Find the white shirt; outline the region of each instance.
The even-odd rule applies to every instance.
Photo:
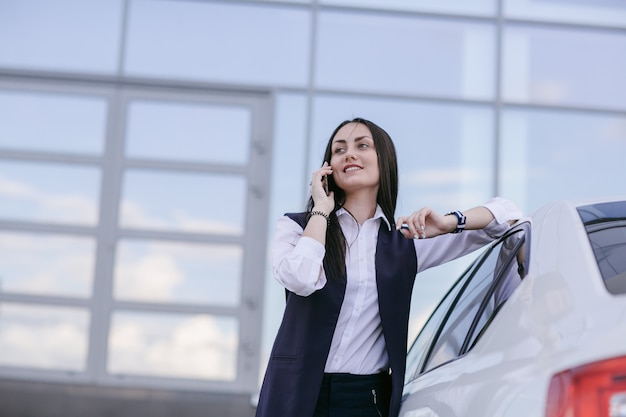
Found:
[[[379,227],[382,220],[391,228],[378,205],[375,214],[361,225],[344,209],[337,210],[337,216],[347,243],[346,254],[347,287],[335,330],[324,372],[337,372],[357,374],[372,374],[389,367],[378,307],[378,297],[376,284],[375,255]],[[307,296],[324,287],[327,280],[322,266],[326,247],[314,239],[301,236],[303,231],[297,223],[285,216],[278,221],[273,244],[272,268],[277,281],[287,289],[301,296]],[[486,228],[476,231],[465,231],[460,234],[448,234],[429,239],[414,239],[418,265],[418,272],[457,258],[482,246],[509,229],[508,220],[520,219],[523,215],[516,206],[508,200],[498,197],[489,200],[483,205],[491,211],[495,218]]]

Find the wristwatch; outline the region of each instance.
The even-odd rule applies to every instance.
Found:
[[[457,217],[457,224],[456,229],[449,233],[457,234],[462,232],[465,228],[466,221],[466,217],[461,211],[455,210],[457,211],[450,212],[445,215],[453,215]]]

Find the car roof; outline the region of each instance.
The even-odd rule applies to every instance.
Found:
[[[543,212],[545,212],[555,207],[571,207],[573,210],[583,206],[587,206],[599,204],[620,202],[622,203],[626,203],[626,195],[620,195],[620,196],[588,198],[584,199],[560,199],[547,202],[543,205],[530,216],[533,218]]]

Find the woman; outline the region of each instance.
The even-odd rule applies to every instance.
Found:
[[[370,121],[359,118],[341,123],[334,131],[326,148],[323,166],[313,173],[307,212],[286,214],[278,223],[273,246],[273,269],[276,279],[286,288],[287,300],[284,316],[273,347],[258,404],[256,417],[385,417],[398,415],[404,378],[410,299],[416,273],[473,251],[505,232],[522,213],[507,200],[497,198],[467,211],[441,215],[426,207],[394,221],[398,187],[397,160],[393,142],[384,130]]]

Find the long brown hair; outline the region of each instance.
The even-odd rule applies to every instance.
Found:
[[[398,179],[397,158],[394,144],[391,138],[385,130],[371,121],[361,118],[343,121],[333,132],[328,141],[324,155],[324,161],[330,161],[332,154],[332,141],[339,130],[348,123],[357,123],[365,125],[371,132],[377,154],[380,175],[377,199],[377,204],[381,206],[382,211],[390,224],[395,227],[394,215],[397,203],[398,185]],[[326,234],[326,251],[324,262],[327,276],[335,278],[345,277],[345,264],[346,242],[335,212],[344,205],[346,196],[345,191],[337,186],[332,176],[328,176],[328,189],[334,192],[335,208],[330,216],[330,222]],[[310,197],[306,209],[311,212],[314,202]]]

